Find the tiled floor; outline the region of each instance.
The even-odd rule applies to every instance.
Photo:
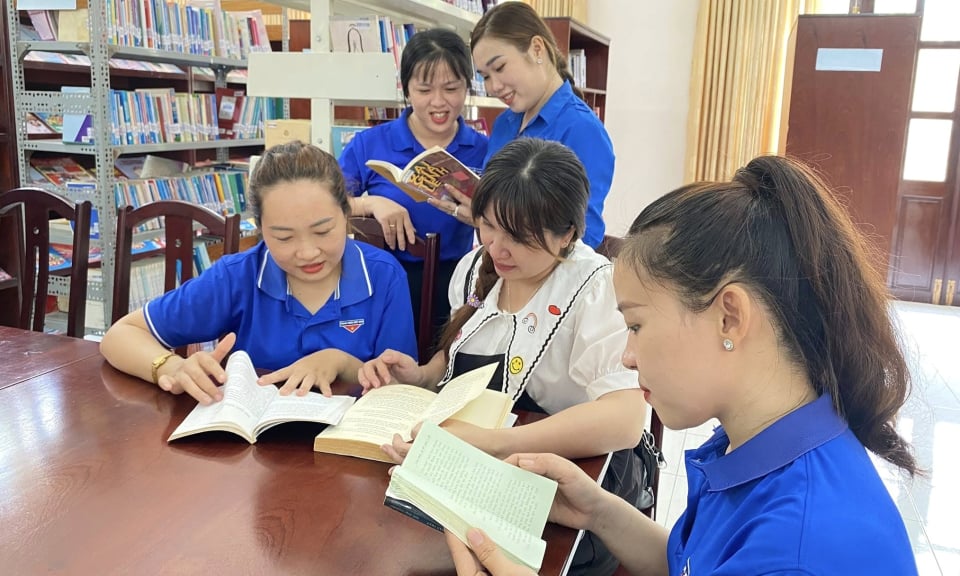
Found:
[[[913,544],[921,576],[960,576],[960,309],[910,303],[897,302],[892,305],[892,313],[900,327],[913,380],[913,390],[901,413],[898,424],[899,432],[912,442],[919,464],[927,470],[927,475],[912,480],[903,478],[889,466],[875,458],[880,472],[900,510]],[[687,487],[682,458],[683,451],[697,446],[707,439],[717,422],[713,421],[694,429],[679,432],[666,430],[663,443],[667,466],[661,473],[657,521],[671,528],[686,505]]]

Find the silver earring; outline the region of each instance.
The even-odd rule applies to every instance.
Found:
[[[538,58],[536,62],[537,62],[538,65],[542,65],[543,61],[541,58]]]
[[[727,338],[722,341],[723,346],[726,351],[733,351],[734,349],[734,343],[731,339]]]

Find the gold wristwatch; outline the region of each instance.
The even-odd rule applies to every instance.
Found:
[[[158,385],[158,371],[167,361],[171,357],[175,355],[175,351],[167,351],[153,359],[151,366],[151,370],[152,380],[155,385]]]

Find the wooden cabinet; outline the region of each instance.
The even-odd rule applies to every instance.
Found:
[[[545,18],[556,40],[558,47],[565,57],[568,57],[571,50],[583,50],[586,58],[586,85],[577,87],[584,93],[584,97],[589,106],[594,109],[602,121],[605,119],[609,49],[610,39],[573,19],[568,17],[559,18]]]

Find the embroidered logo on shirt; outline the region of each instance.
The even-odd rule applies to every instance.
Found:
[[[522,371],[524,364],[523,359],[519,356],[514,356],[509,363],[509,371],[512,375],[516,375]]]
[[[522,324],[526,325],[528,333],[534,334],[536,330],[538,320],[536,315],[531,312],[525,316],[522,320]]]
[[[364,323],[364,319],[354,319],[352,320],[344,320],[339,322],[339,326],[345,329],[351,333],[355,333]]]

